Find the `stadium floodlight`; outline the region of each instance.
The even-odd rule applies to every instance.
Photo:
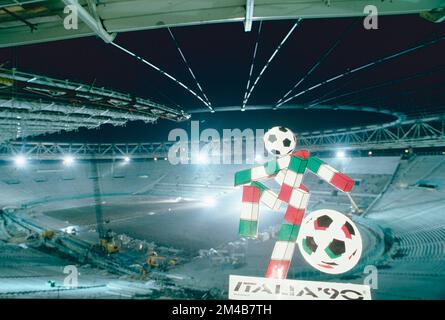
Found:
[[[66,155],[63,159],[63,164],[66,166],[71,166],[74,162],[74,157],[70,155]]]
[[[125,164],[126,163],[129,163],[131,159],[129,158],[131,157],[125,156],[123,160]]]
[[[405,149],[404,151],[405,153],[409,153],[409,149]]]
[[[206,197],[202,200],[204,205],[210,207],[214,207],[216,204],[216,199],[212,197]]]
[[[206,154],[202,153],[200,154],[199,154],[198,158],[198,162],[201,164],[207,164],[209,159],[208,160],[208,156]]]
[[[22,155],[18,155],[14,158],[14,162],[17,167],[23,167],[25,166],[27,161],[25,157]]]
[[[339,158],[345,158],[346,156],[346,155],[345,151],[341,150],[340,150],[336,152],[336,157]]]
[[[368,155],[371,156],[373,155],[373,152],[372,151],[368,151]]]
[[[163,159],[166,161],[169,159],[166,157]]]
[[[156,161],[158,160],[157,157],[154,157],[153,160]]]

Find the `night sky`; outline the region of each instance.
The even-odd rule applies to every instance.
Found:
[[[341,43],[302,84],[297,92],[345,71],[430,40],[445,36],[445,23],[437,24],[426,21],[415,15],[380,17],[378,30],[364,30],[361,18],[323,19],[304,20],[291,36],[267,70],[252,95],[248,105],[273,105],[341,38]],[[1,49],[0,60],[7,67],[15,67],[19,70],[106,87],[144,97],[171,106],[181,106],[184,110],[207,109],[204,105],[182,88],[140,62],[96,38],[91,37],[80,39]],[[443,111],[445,104],[445,40],[441,42],[338,80],[299,97],[290,103],[306,105],[319,98],[330,99],[325,103],[333,105],[341,104],[364,105],[399,110],[411,114]],[[259,23],[255,22],[251,33],[244,32],[242,23],[219,24],[171,28],[194,72],[214,107],[241,106],[252,58]],[[201,121],[201,128],[268,128],[274,125],[286,125],[296,132],[360,125],[388,121],[391,117],[367,113],[309,110],[249,111],[239,111],[193,114],[192,119]],[[187,70],[166,28],[146,31],[118,34],[116,42],[143,57],[176,77],[198,92],[194,82]],[[169,129],[180,127],[187,128],[189,123],[175,123],[160,119],[156,124],[130,123],[122,128],[103,127],[99,130],[82,130],[78,132],[38,137],[37,140],[67,141],[166,141]],[[255,77],[295,21],[265,21],[262,27],[254,72]],[[379,88],[365,89],[380,84]],[[409,80],[390,82],[411,77]],[[358,90],[364,90],[359,93],[348,94]]]

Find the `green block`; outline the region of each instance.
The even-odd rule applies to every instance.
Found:
[[[246,170],[242,170],[235,173],[235,181],[234,185],[236,186],[246,184],[251,182],[251,170],[249,169],[244,169]]]
[[[300,226],[296,225],[288,224],[283,224],[279,232],[278,236],[278,240],[283,241],[290,241],[295,242],[297,238],[299,232]]]
[[[300,157],[291,157],[291,158],[288,169],[297,173],[304,173],[307,166],[307,160],[299,158]]]
[[[264,166],[265,170],[268,175],[273,175],[278,173],[280,169],[279,168],[277,161],[273,160],[274,161],[269,161],[264,164]]]
[[[254,237],[257,236],[257,231],[258,223],[257,221],[241,220],[240,219],[239,231],[239,235],[244,236],[250,237]]]
[[[260,195],[262,195],[262,194],[267,188],[266,186],[259,182],[253,181],[255,182],[252,182],[251,186],[258,187],[260,190]]]
[[[318,158],[316,157],[312,157],[312,156],[308,158],[307,168],[313,172],[316,173],[318,172],[319,168],[324,162]]]

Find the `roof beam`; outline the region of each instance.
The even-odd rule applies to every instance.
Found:
[[[96,18],[90,15],[90,13],[81,6],[77,0],[62,0],[66,5],[70,5],[75,7],[80,18],[92,31],[106,43],[110,43],[115,39],[116,34],[109,34],[103,27],[101,21]],[[92,7],[95,9],[95,6]]]
[[[254,0],[246,0],[246,14],[244,24],[244,28],[245,32],[250,32],[252,28],[253,17],[254,9]]]
[[[35,25],[31,23],[25,19],[23,18],[19,15],[11,11],[6,8],[1,8],[1,10],[2,10],[7,13],[7,14],[20,21],[26,25],[30,28],[31,32],[35,31],[37,29],[36,25]]]

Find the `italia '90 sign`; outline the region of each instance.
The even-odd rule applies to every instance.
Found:
[[[346,283],[323,282],[265,278],[259,277],[237,276],[231,274],[229,284],[229,299],[238,300],[371,300],[370,286]]]
[[[340,274],[351,270],[359,261],[362,251],[362,240],[358,229],[352,220],[342,213],[328,209],[322,209],[306,214],[310,196],[310,191],[302,182],[307,171],[312,172],[321,180],[347,195],[351,200],[351,205],[355,204],[350,195],[355,183],[353,179],[340,172],[306,150],[295,151],[296,143],[295,135],[286,127],[273,127],[264,136],[265,148],[277,158],[256,167],[235,172],[234,186],[243,186],[242,202],[239,229],[239,234],[244,237],[253,238],[258,236],[260,202],[275,212],[279,210],[281,205],[286,205],[283,223],[278,233],[275,245],[265,272],[265,278],[234,276],[230,276],[229,299],[277,299],[298,300],[302,299],[319,300],[362,300],[371,298],[369,286],[326,282],[286,280],[296,246],[300,249],[303,257],[312,267],[326,274]],[[259,181],[273,179],[279,184],[279,194]]]

